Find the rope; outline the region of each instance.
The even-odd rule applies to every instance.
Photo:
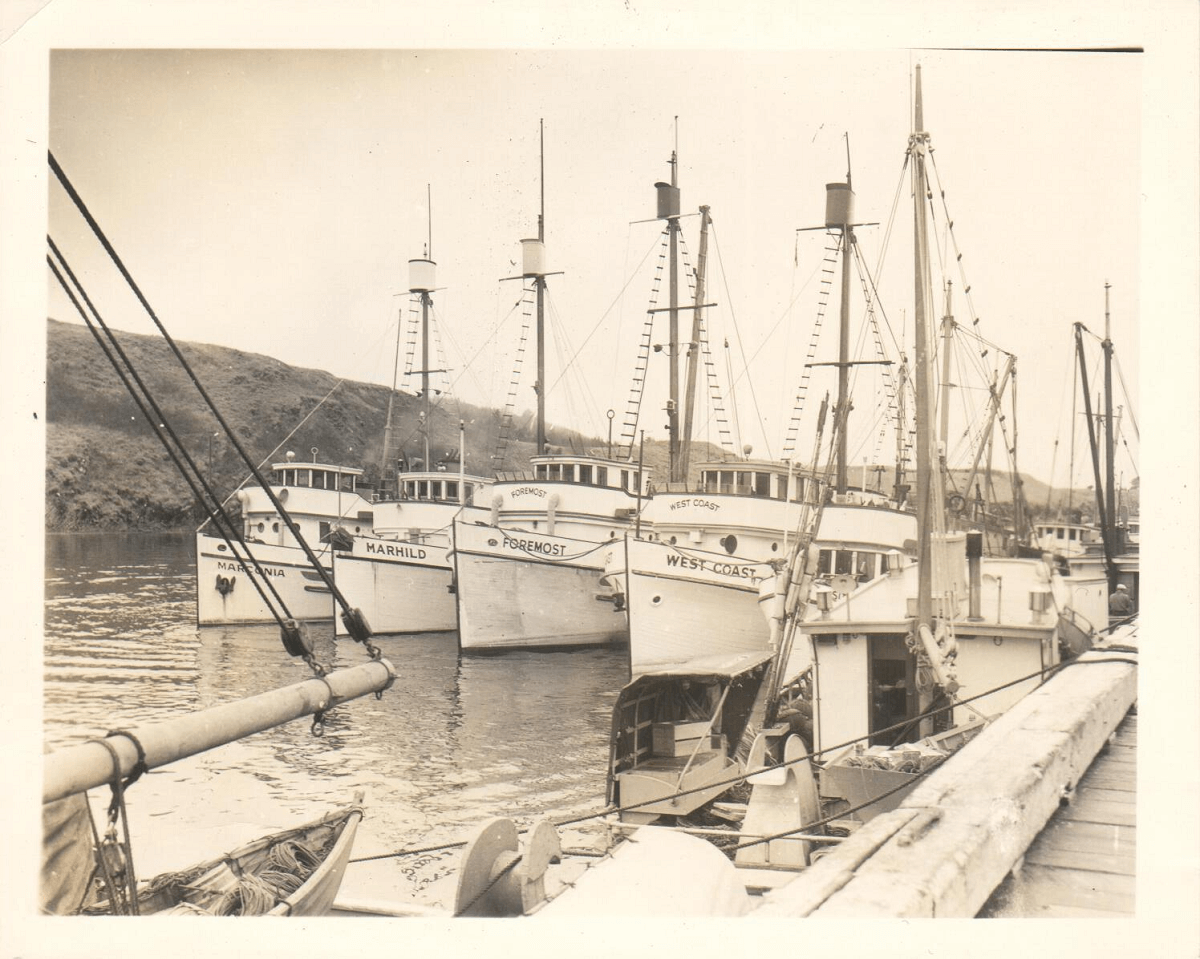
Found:
[[[308,560],[330,590],[337,603],[348,613],[351,609],[331,575],[321,564],[303,537],[289,514],[270,487],[205,389],[175,342],[169,334],[121,259],[52,154],[48,152],[48,161],[57,178],[151,319],[185,372],[211,411],[229,440],[255,477],[305,553]]]
[[[1120,657],[1108,657],[1104,659],[1092,660],[1073,659],[1047,667],[965,699],[951,701],[911,718],[835,745],[809,752],[790,761],[784,761],[703,785],[693,789],[671,793],[635,804],[613,807],[554,822],[555,827],[569,826],[613,815],[719,787],[733,786],[745,781],[758,773],[786,768],[834,752],[839,752],[853,745],[890,732],[894,732],[957,707],[967,705],[977,700],[1038,677],[1046,677],[1064,668],[1074,665],[1097,665],[1121,663],[1137,666],[1139,660]],[[465,840],[412,849],[405,849],[373,856],[350,859],[350,863],[370,862],[384,859],[446,851],[464,847],[469,843]],[[863,805],[868,805],[897,791],[893,789],[874,797]],[[1137,651],[1131,647],[1113,646],[1114,651]],[[841,818],[848,811],[843,811],[833,818]],[[816,824],[808,824],[803,828],[810,828]]]
[[[453,913],[455,917],[463,916],[481,899],[495,887],[497,883],[515,868],[523,860],[523,855],[519,854],[493,877],[482,890],[460,909]]]
[[[169,426],[167,419],[144,385],[130,361],[51,238],[47,237],[48,244],[95,318],[95,325],[53,260],[46,257],[52,272],[77,310],[141,412],[170,456],[196,498],[202,504],[235,558],[244,565],[250,561],[261,570],[242,537],[241,533],[226,516],[222,507],[211,508],[216,498],[202,472]],[[267,576],[263,573],[259,578],[251,577],[264,603],[282,627],[283,620],[274,603],[267,597],[258,581],[263,580],[282,610],[282,617],[291,617]],[[235,538],[248,558],[243,560],[234,544]],[[97,323],[111,342],[112,350],[101,336]],[[124,364],[118,362],[118,354]]]
[[[113,777],[111,783],[112,799],[108,808],[109,825],[104,842],[114,844],[120,849],[124,857],[124,878],[126,888],[119,890],[116,884],[109,884],[110,906],[121,909],[120,914],[138,915],[140,911],[136,888],[136,872],[133,859],[127,811],[124,800],[124,789],[121,777],[121,763],[115,747],[105,739],[91,740],[100,744],[108,751],[113,764]],[[121,840],[116,840],[116,825],[118,813],[122,822],[123,836]],[[104,860],[104,843],[98,849],[98,855]],[[123,908],[117,905],[123,900]],[[115,879],[122,878],[119,872]]]

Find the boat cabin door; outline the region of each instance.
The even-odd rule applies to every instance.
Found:
[[[868,661],[867,678],[870,697],[869,701],[871,745],[890,746],[899,741],[906,741],[912,738],[912,730],[898,729],[877,735],[878,731],[915,717],[918,712],[915,659],[908,651],[903,634],[888,634],[868,637]]]

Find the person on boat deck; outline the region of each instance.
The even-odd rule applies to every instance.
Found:
[[[1109,596],[1109,612],[1113,615],[1128,615],[1134,613],[1134,604],[1132,598],[1129,594],[1127,588],[1124,584],[1118,584],[1115,591]]]

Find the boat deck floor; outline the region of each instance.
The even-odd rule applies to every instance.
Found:
[[[1079,781],[1071,801],[1056,812],[1029,847],[1021,866],[996,889],[980,913],[980,918],[1095,917],[1132,917],[1135,909],[1137,712],[1135,704]]]

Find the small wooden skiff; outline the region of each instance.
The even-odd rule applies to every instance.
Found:
[[[165,873],[145,883],[138,893],[139,915],[239,915],[316,916],[328,914],[340,887],[363,810],[359,805],[339,809],[313,822],[259,838],[227,854],[179,872]],[[85,908],[84,914],[108,913],[107,904]]]

